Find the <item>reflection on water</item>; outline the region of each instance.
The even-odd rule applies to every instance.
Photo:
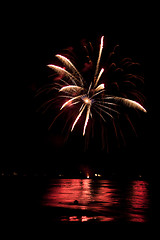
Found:
[[[51,181],[46,194],[43,200],[43,205],[53,207],[56,209],[57,216],[59,213],[58,221],[80,221],[78,222],[97,221],[99,222],[104,221],[119,221],[144,222],[148,222],[147,212],[149,208],[149,196],[148,183],[145,181],[135,181],[128,183],[124,187],[124,184],[119,184],[116,182],[105,180],[81,179],[55,179]]]
[[[144,181],[133,181],[131,187],[130,192],[129,205],[130,205],[129,212],[130,221],[137,222],[145,222],[145,216],[144,212],[147,210],[149,203],[148,189],[147,188],[148,184]]]

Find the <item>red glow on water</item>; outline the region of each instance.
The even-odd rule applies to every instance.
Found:
[[[45,205],[56,207],[54,206],[60,206],[65,207],[66,204],[68,208],[69,207],[79,209],[85,209],[94,208],[98,209],[98,205],[97,203],[101,202],[101,206],[105,205],[104,204],[108,206],[113,205],[116,201],[114,198],[114,190],[108,187],[109,185],[108,181],[104,181],[103,185],[100,187],[97,186],[97,189],[93,188],[91,182],[92,184],[92,179],[81,179],[83,180],[75,179],[69,179],[64,181],[61,178],[61,182],[57,182],[57,187],[52,188],[52,185],[51,187],[48,192],[48,193],[45,198]],[[78,203],[74,205],[75,201],[78,201]]]
[[[147,189],[148,184],[144,181],[134,181],[132,186],[132,190],[130,200],[130,206],[131,204],[130,212],[129,217],[130,215],[130,221],[137,222],[145,222],[146,220],[144,216],[144,210],[148,208],[148,187]]]
[[[87,216],[83,215],[85,216],[76,216],[62,217],[64,218],[60,220],[62,221],[66,222],[64,221],[77,222],[86,222],[90,221],[90,222],[94,221],[98,221],[105,222],[113,221],[114,219],[113,217],[97,216]]]
[[[139,222],[143,222],[142,223],[147,221],[146,213],[149,206],[149,202],[148,183],[144,181],[134,181],[130,183],[129,187],[125,191],[119,186],[112,181],[104,180],[94,180],[90,178],[88,179],[59,179],[55,180],[51,183],[45,196],[43,200],[43,205],[53,207],[58,215],[58,221],[81,222],[98,222],[119,221],[122,217],[123,221]]]
[[[53,207],[58,206],[66,207],[64,206],[66,206],[70,208],[80,208],[84,209],[86,205],[90,200],[90,180],[88,179],[84,179],[80,181],[78,180],[80,179],[65,179],[65,181],[64,182],[63,179],[61,181],[57,183],[57,187],[52,188],[52,186],[50,189],[47,196],[46,197],[46,205],[53,206]],[[77,205],[73,205],[75,201],[76,199],[81,205],[75,204]]]
[[[49,190],[44,200],[44,205],[48,206],[72,209],[85,211],[80,213],[83,215],[79,216],[74,215],[72,216],[65,217],[60,221],[79,221],[83,222],[88,221],[113,221],[115,217],[107,215],[108,216],[101,216],[105,208],[114,206],[118,201],[116,197],[114,188],[109,187],[111,183],[105,179],[99,186],[99,183],[95,184],[92,179],[60,179],[57,183],[57,187],[54,182],[54,187],[51,185]],[[87,210],[87,214],[91,211],[93,216],[89,216],[85,215]]]

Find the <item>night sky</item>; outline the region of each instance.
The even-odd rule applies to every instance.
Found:
[[[109,173],[144,175],[151,176],[152,172],[152,167],[150,162],[153,157],[154,145],[152,129],[153,120],[152,117],[152,98],[149,85],[150,85],[147,75],[145,75],[144,92],[147,99],[145,105],[148,113],[139,118],[135,119],[135,123],[138,133],[137,138],[133,133],[127,136],[127,145],[114,148],[108,153],[106,149],[98,150],[93,147],[85,150],[82,137],[74,135],[70,137],[67,142],[63,144],[64,140],[64,136],[58,130],[58,124],[53,130],[48,131],[49,116],[36,111],[37,107],[37,99],[35,95],[37,88],[42,86],[48,79],[49,71],[46,65],[53,61],[54,55],[64,48],[75,45],[80,43],[81,39],[85,39],[96,42],[103,34],[109,43],[119,44],[125,56],[132,57],[141,63],[144,71],[146,45],[148,40],[146,38],[146,22],[144,14],[143,7],[135,3],[128,6],[114,6],[88,5],[87,7],[81,3],[76,6],[69,5],[65,6],[57,5],[30,5],[14,6],[7,10],[7,22],[3,28],[3,38],[2,51],[4,54],[5,76],[1,81],[3,81],[1,90],[3,98],[2,115],[2,148],[1,161],[0,165],[1,169],[13,169],[21,171],[45,172],[68,171],[73,172],[78,169],[87,167],[95,169],[101,169],[102,172]]]

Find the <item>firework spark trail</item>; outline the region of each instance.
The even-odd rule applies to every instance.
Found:
[[[52,69],[57,73],[62,75],[61,81],[56,84],[55,90],[58,90],[59,96],[67,100],[61,105],[60,110],[64,110],[71,106],[76,104],[79,108],[79,112],[74,121],[71,128],[71,133],[84,112],[85,114],[85,119],[83,127],[83,136],[85,135],[87,126],[90,116],[92,117],[92,110],[104,121],[106,122],[105,115],[113,119],[115,114],[120,114],[116,107],[123,104],[128,107],[134,108],[144,112],[146,112],[146,110],[141,104],[137,102],[127,98],[109,95],[105,94],[106,89],[104,83],[99,83],[102,75],[105,70],[103,67],[99,72],[100,63],[102,54],[103,46],[104,36],[102,36],[99,51],[99,53],[96,65],[94,76],[92,80],[88,86],[88,84],[74,65],[67,57],[57,54],[56,57],[62,62],[66,69],[55,65],[49,64],[48,67]],[[134,65],[134,62],[132,65],[130,58],[126,58],[121,62],[123,66],[129,64],[129,66]],[[116,65],[117,64],[113,63],[108,67],[107,72],[110,67],[114,66],[117,71],[122,68],[118,67],[116,69]],[[128,73],[128,77],[127,82],[129,78],[133,78],[134,76]],[[114,50],[111,55],[115,54],[115,48]],[[140,76],[138,80],[143,80]],[[63,77],[66,78],[64,81]]]
[[[73,101],[81,98],[82,96],[83,98],[83,95],[79,95],[77,96],[72,98],[64,103],[60,109],[61,110],[65,107],[71,103],[73,103]]]
[[[81,108],[83,108],[81,110],[74,122],[72,126],[71,130],[72,132],[76,124],[83,112],[86,106],[86,104],[82,104]],[[82,106],[83,106],[84,107],[82,107]]]
[[[144,112],[148,112],[146,110],[142,105],[135,101],[129,99],[118,97],[114,97],[114,99],[120,101],[127,106],[133,108],[138,108],[136,109],[140,110]]]
[[[95,82],[94,87],[96,87],[98,83],[98,81],[99,81],[101,77],[103,72],[104,72],[104,68],[102,68]]]
[[[62,63],[66,66],[68,66],[71,71],[72,69],[72,71],[74,75],[74,77],[75,75],[77,80],[78,78],[80,82],[82,87],[83,87],[83,78],[77,69],[70,60],[63,56],[59,54],[56,55],[56,56],[61,62],[62,60]]]
[[[87,110],[85,122],[83,132],[83,137],[85,134],[86,127],[89,119],[91,104],[90,103],[87,107]]]
[[[52,68],[54,70],[58,73],[63,74],[71,80],[73,84],[78,85],[76,84],[77,78],[76,77],[67,71],[63,68],[55,65],[49,64],[48,67]]]
[[[99,71],[99,66],[101,58],[103,48],[103,44],[104,36],[101,37],[101,42],[100,47],[99,54],[96,67],[94,78],[94,82],[98,82],[97,79],[98,69]]]

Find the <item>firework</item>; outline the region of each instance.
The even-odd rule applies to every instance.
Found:
[[[108,64],[108,68],[100,68],[101,59],[103,48],[104,36],[101,37],[98,58],[95,67],[95,71],[93,75],[91,75],[89,81],[85,79],[75,66],[70,59],[65,56],[58,54],[56,56],[63,65],[63,67],[51,64],[47,66],[53,70],[59,75],[58,81],[51,85],[51,90],[56,90],[58,93],[57,97],[47,101],[46,105],[52,104],[56,104],[56,98],[62,99],[61,100],[60,112],[56,118],[61,115],[62,111],[66,111],[72,106],[76,106],[76,110],[78,107],[78,114],[75,110],[74,118],[70,130],[72,132],[80,118],[84,115],[83,130],[83,137],[86,133],[86,131],[89,120],[93,118],[95,114],[99,116],[105,123],[108,118],[114,119],[115,115],[119,115],[120,113],[118,106],[123,105],[127,107],[133,108],[141,111],[146,112],[146,109],[137,101],[125,97],[125,93],[121,96],[116,96],[108,93],[108,83],[105,87],[105,80],[101,83],[102,76],[109,72],[109,69],[114,67],[114,72],[122,72],[125,67],[129,67],[134,65],[138,65],[138,63],[132,62],[130,58],[124,58],[121,62],[121,66],[119,67],[114,63]],[[123,81],[133,86],[135,83],[129,79],[135,79],[144,80],[141,76],[134,75],[127,72]],[[110,59],[114,55],[117,46],[113,50],[110,55]],[[119,89],[119,84],[114,81],[110,84],[114,84]],[[136,93],[136,97],[140,99],[140,94]],[[55,120],[54,119],[50,126],[50,128]],[[91,59],[89,59],[91,64]]]

